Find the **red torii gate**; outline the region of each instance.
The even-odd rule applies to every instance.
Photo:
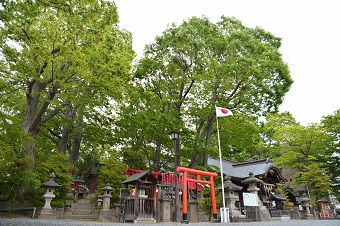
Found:
[[[217,214],[216,200],[215,196],[214,183],[213,178],[219,176],[215,173],[209,172],[188,168],[187,168],[179,166],[178,168],[177,166],[177,172],[181,172],[183,173],[182,192],[182,210],[183,218],[182,222],[184,223],[188,223],[187,210],[187,199],[188,183],[186,182],[192,182],[204,184],[209,184],[210,186],[211,197],[212,203],[213,221],[218,223]],[[189,178],[188,177],[188,173],[197,175],[197,179]],[[209,181],[201,180],[201,176],[207,176],[211,179]]]

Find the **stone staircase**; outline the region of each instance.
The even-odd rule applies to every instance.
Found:
[[[90,199],[84,198],[85,199],[81,199],[76,202],[74,202],[70,208],[64,211],[63,217],[64,219],[75,220],[93,221],[98,220],[99,214],[98,210],[95,209],[93,204],[90,201]]]

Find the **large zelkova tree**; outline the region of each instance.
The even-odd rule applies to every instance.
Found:
[[[105,110],[109,110],[110,101],[121,98],[124,88],[124,84],[128,84],[130,67],[134,54],[132,50],[131,37],[130,33],[118,29],[118,15],[116,6],[112,1],[92,0],[28,1],[1,1],[0,48],[1,52],[0,79],[2,101],[1,116],[7,120],[2,120],[2,126],[6,126],[6,123],[20,125],[22,129],[22,133],[7,142],[15,153],[22,151],[28,159],[28,168],[33,169],[37,144],[40,135],[47,137],[55,144],[55,149],[62,153],[70,152],[72,160],[76,160],[84,131],[86,127],[93,129],[86,133],[88,137],[96,137],[89,132],[99,131],[103,127],[108,128],[108,121]],[[7,125],[6,134],[12,128]]]
[[[279,51],[281,39],[260,28],[246,28],[238,19],[222,17],[219,23],[212,23],[206,17],[199,18],[193,17],[178,26],[172,25],[156,38],[154,42],[146,46],[143,56],[136,66],[135,75],[135,82],[137,89],[146,92],[148,96],[140,96],[148,103],[136,106],[132,103],[128,106],[133,115],[137,111],[136,117],[140,117],[142,111],[153,120],[146,125],[153,128],[154,134],[143,144],[152,147],[157,147],[153,157],[156,166],[161,156],[171,148],[169,141],[162,146],[158,141],[162,140],[172,130],[181,130],[181,156],[191,159],[189,166],[194,168],[199,164],[204,165],[207,156],[212,150],[211,143],[216,134],[215,117],[215,105],[230,108],[235,114],[235,121],[243,119],[242,123],[228,127],[226,120],[221,120],[221,127],[228,129],[222,132],[228,133],[229,138],[223,135],[223,146],[223,156],[228,156],[228,151],[237,149],[228,139],[239,139],[237,134],[247,136],[240,132],[256,122],[256,117],[276,110],[281,103],[292,82],[287,65],[285,64]],[[253,138],[246,141],[250,143],[259,138]],[[140,127],[141,131],[145,131],[145,127]],[[130,125],[136,127],[138,124]]]

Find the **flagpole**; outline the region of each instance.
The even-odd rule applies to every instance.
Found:
[[[220,143],[220,138],[219,131],[218,118],[216,114],[217,131],[218,139],[219,156],[220,160],[220,170],[222,186],[222,191],[223,207],[223,218],[221,217],[222,224],[223,223],[229,222],[227,220],[227,214],[225,204],[225,200],[224,185],[223,176],[222,161],[222,157]],[[216,105],[215,108],[216,110]]]

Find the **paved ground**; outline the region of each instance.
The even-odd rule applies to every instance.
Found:
[[[143,224],[120,223],[98,222],[84,222],[64,220],[43,220],[39,219],[17,218],[12,219],[0,219],[0,226],[83,226],[81,225],[87,226],[91,225],[98,226],[140,226],[138,225],[147,226],[160,226],[164,225],[165,226],[183,225],[185,224],[169,223]],[[196,226],[220,226],[224,225],[239,226],[340,226],[340,220],[292,220],[288,221],[283,221],[261,222],[239,223],[189,223],[189,225]]]

